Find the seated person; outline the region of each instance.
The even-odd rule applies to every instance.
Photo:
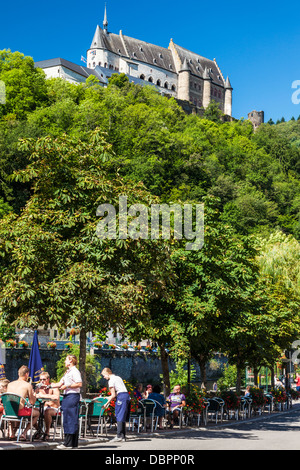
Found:
[[[40,383],[38,389],[38,393],[36,393],[36,398],[50,399],[44,403],[44,411],[45,431],[43,437],[44,442],[49,440],[51,423],[52,423],[52,417],[57,415],[57,411],[60,405],[60,393],[58,388],[50,388],[50,376],[48,372],[42,372],[40,375]]]
[[[7,392],[7,386],[9,382],[9,380],[7,379],[1,379],[0,382],[0,418],[3,413],[4,409],[4,408],[1,401],[1,396],[2,394]]]
[[[143,392],[143,397],[144,399],[148,398],[149,395],[152,391],[152,385],[150,384],[148,385],[147,385],[144,394]]]
[[[40,412],[36,408],[26,407],[25,402],[27,398],[31,405],[34,405],[36,401],[36,397],[33,390],[32,385],[28,382],[29,376],[29,368],[24,365],[19,368],[18,373],[18,379],[9,383],[7,387],[7,393],[13,393],[19,395],[24,399],[20,403],[19,412],[19,416],[30,417],[32,414],[32,423],[35,428],[37,428],[37,423],[39,416]],[[26,436],[29,429],[31,425],[30,421],[29,421],[23,433],[20,437],[20,440],[26,440]],[[14,426],[11,432],[10,439],[14,439],[15,437],[16,428]]]
[[[170,394],[167,400],[169,404],[169,409],[171,416],[171,422],[170,427],[173,427],[174,423],[174,419],[178,419],[179,415],[179,414],[182,410],[183,407],[186,406],[186,400],[185,395],[181,393],[181,389],[180,385],[175,385],[174,390],[173,388],[173,393]]]
[[[158,405],[157,403],[155,410],[155,415],[159,417],[159,429],[162,430],[163,428],[162,424],[163,416],[165,415],[165,411],[166,403],[164,396],[161,394],[161,390],[159,386],[157,385],[153,387],[153,391],[149,394],[148,398],[154,400],[160,404]]]
[[[135,390],[134,388],[134,393],[135,397],[139,400],[143,398],[142,393],[143,388],[143,384],[142,383],[138,383],[136,386]]]

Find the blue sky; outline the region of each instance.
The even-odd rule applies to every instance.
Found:
[[[165,47],[169,45],[170,37],[176,43],[203,56],[211,59],[216,58],[224,76],[229,76],[233,89],[233,116],[237,118],[247,118],[247,112],[264,110],[266,122],[271,118],[275,121],[283,117],[288,121],[293,115],[296,119],[300,114],[300,104],[292,104],[292,83],[296,80],[300,80],[300,30],[297,5],[280,1],[221,1],[207,2],[194,0],[165,2],[143,2],[135,0],[107,0],[108,30],[117,34],[122,29],[123,34]],[[17,50],[33,57],[35,61],[59,57],[81,64],[80,59],[89,49],[97,23],[102,26],[105,1],[90,4],[77,0],[69,0],[45,2],[30,0],[26,2],[16,0],[1,5],[0,42],[0,49],[8,48],[13,51]]]

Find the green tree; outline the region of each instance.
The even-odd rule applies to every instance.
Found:
[[[147,310],[146,300],[159,295],[164,289],[164,276],[167,253],[157,241],[129,239],[99,239],[96,231],[98,223],[96,211],[100,204],[109,204],[118,208],[119,195],[128,194],[128,204],[138,201],[149,205],[153,199],[140,184],[127,184],[118,176],[108,180],[105,165],[113,150],[97,129],[86,143],[64,135],[55,139],[49,137],[22,141],[19,146],[28,153],[30,162],[26,169],[18,172],[14,175],[15,180],[32,183],[32,194],[26,206],[20,215],[10,214],[0,221],[1,281],[0,310],[3,321],[34,327],[48,324],[62,328],[75,324],[80,328],[80,369],[85,378],[86,332],[96,330],[108,331],[109,327],[123,325],[131,315],[141,319]]]

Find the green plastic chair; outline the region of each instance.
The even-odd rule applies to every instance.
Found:
[[[97,436],[98,438],[100,426],[101,428],[101,434],[103,434],[103,427],[105,427],[106,437],[107,435],[107,430],[106,423],[104,417],[105,405],[108,401],[108,398],[104,397],[97,397],[92,400],[82,400],[80,408],[79,420],[84,422],[84,437],[86,437],[86,432],[88,428],[91,430],[92,434],[94,434],[91,426],[92,420],[98,419],[97,428]],[[80,431],[82,426],[80,425]]]
[[[1,396],[1,400],[4,408],[4,412],[1,417],[0,424],[0,430],[3,422],[19,422],[19,425],[17,441],[19,441],[20,436],[22,427],[22,424],[30,421],[31,425],[30,430],[30,441],[32,441],[32,412],[30,417],[19,416],[19,409],[21,400],[24,400],[20,395],[12,393],[3,393]],[[26,407],[34,408],[33,406],[26,401]]]

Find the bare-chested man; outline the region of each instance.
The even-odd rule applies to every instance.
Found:
[[[34,405],[36,401],[36,397],[33,390],[32,385],[28,382],[29,374],[29,368],[26,366],[21,366],[18,372],[18,380],[9,383],[7,387],[7,393],[14,393],[20,395],[24,400],[21,400],[19,411],[19,415],[26,416],[31,416],[32,412],[32,422],[35,427],[39,416],[39,411],[38,409],[26,407],[25,404],[25,399],[29,399],[28,400],[30,404]],[[26,440],[27,433],[30,428],[30,421],[23,433],[20,437],[20,440]],[[13,438],[15,437],[16,428],[14,428],[10,437]]]
[[[49,440],[49,433],[52,421],[52,417],[56,416],[60,403],[60,393],[58,388],[50,388],[50,376],[48,372],[42,372],[40,375],[40,385],[38,394],[36,394],[37,399],[38,398],[48,399],[50,401],[46,401],[44,405],[44,410],[45,432],[43,438],[45,441]]]

